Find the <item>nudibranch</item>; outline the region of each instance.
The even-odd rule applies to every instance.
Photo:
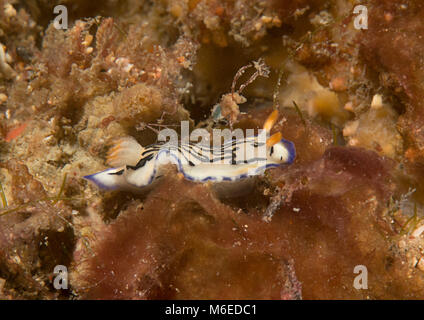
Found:
[[[235,139],[224,142],[218,149],[191,143],[184,144],[180,143],[176,145],[161,143],[154,144],[144,148],[133,138],[129,137],[118,140],[115,146],[108,151],[107,163],[114,167],[103,171],[83,177],[93,182],[100,188],[109,190],[142,188],[150,185],[162,175],[161,167],[166,164],[175,164],[177,169],[186,179],[197,182],[205,182],[210,181],[214,182],[237,181],[248,177],[262,174],[267,168],[290,164],[294,161],[296,154],[294,144],[282,138],[281,132],[277,132],[263,141],[256,136],[246,137],[242,139]],[[274,110],[265,122],[263,127],[268,134],[278,118],[278,111]],[[261,146],[264,151],[261,156],[255,153],[238,158],[240,150],[259,149]]]

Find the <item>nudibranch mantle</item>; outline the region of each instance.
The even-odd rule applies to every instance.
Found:
[[[108,161],[113,167],[97,173],[84,177],[103,189],[111,190],[133,188],[140,188],[148,186],[161,176],[161,169],[164,164],[175,164],[177,169],[186,179],[197,182],[203,182],[210,181],[214,182],[235,181],[251,176],[260,175],[268,168],[291,164],[294,160],[296,155],[294,144],[282,138],[281,133],[276,133],[262,143],[257,135],[241,139],[227,141],[218,149],[191,143],[174,145],[162,143],[154,144],[144,148],[133,138],[129,137],[118,140],[116,146],[111,149],[108,156]],[[264,129],[269,132],[279,115],[275,110],[265,122]],[[251,157],[244,156],[246,151],[239,153],[240,150],[257,149],[262,147],[264,157],[259,157],[257,152]],[[239,158],[240,153],[245,157]]]

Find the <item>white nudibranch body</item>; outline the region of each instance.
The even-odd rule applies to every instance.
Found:
[[[219,149],[198,144],[182,144],[158,143],[144,148],[133,138],[121,138],[109,152],[108,163],[115,167],[83,177],[92,181],[101,188],[110,190],[132,188],[140,188],[148,186],[161,176],[161,167],[166,164],[174,164],[179,172],[188,180],[199,182],[213,181],[212,182],[234,181],[261,174],[268,168],[293,163],[296,154],[294,144],[281,138],[281,133],[276,133],[262,143],[258,136],[247,137],[242,139],[227,141]],[[275,110],[265,123],[264,128],[268,133],[279,115]]]

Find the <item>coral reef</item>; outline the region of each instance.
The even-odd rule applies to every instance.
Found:
[[[0,0],[0,299],[424,299],[424,226],[423,217],[424,191],[421,182],[424,175],[423,37],[424,4],[417,0],[394,1],[314,0],[251,1],[244,0],[102,1],[32,1]],[[295,143],[297,156],[293,165],[271,169],[253,180],[243,193],[224,196],[210,183],[194,183],[179,176],[173,166],[167,167],[163,179],[143,193],[101,191],[81,177],[103,169],[110,144],[119,137],[132,136],[143,145],[154,143],[161,128],[179,128],[181,121],[188,120],[191,128],[259,129],[274,107],[280,114],[271,133],[282,132],[284,138]],[[54,285],[55,267],[61,264],[69,270],[69,288],[59,290]],[[356,29],[354,7],[360,3],[368,8],[368,29]],[[56,30],[54,7],[60,4],[68,8],[68,28]],[[367,267],[367,288],[355,288],[356,266]]]

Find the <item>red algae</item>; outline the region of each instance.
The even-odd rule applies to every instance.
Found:
[[[280,253],[277,246],[267,246],[268,237],[272,236],[271,226],[257,218],[241,215],[222,204],[215,198],[208,187],[180,180],[167,179],[151,193],[143,204],[134,201],[110,226],[104,228],[96,235],[98,239],[93,248],[96,252],[96,256],[87,260],[86,255],[79,255],[74,282],[77,286],[77,290],[84,298],[107,299],[131,299],[135,298],[148,299],[264,299],[301,298],[301,290],[293,269],[293,264]]]

